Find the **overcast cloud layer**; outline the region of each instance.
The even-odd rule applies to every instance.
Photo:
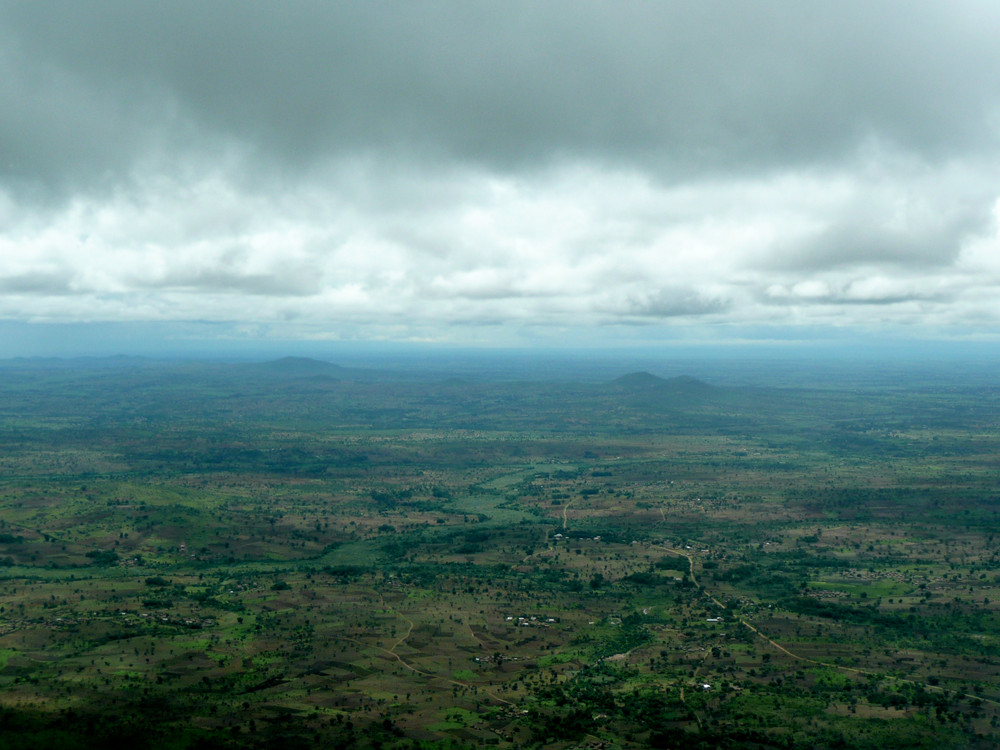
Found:
[[[993,2],[682,3],[486,2],[10,2],[0,0],[0,319],[19,321],[217,321],[235,336],[513,341],[525,336],[584,341],[589,331],[684,332],[842,328],[945,336],[993,334],[1000,322],[1000,10]]]

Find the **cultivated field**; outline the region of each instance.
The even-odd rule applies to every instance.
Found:
[[[395,379],[301,359],[243,366],[121,362],[88,368],[7,366],[0,378],[0,747],[156,747],[562,747],[989,748],[1000,743],[1000,499],[1000,431],[995,388],[958,379],[870,384],[833,380],[809,387],[721,387],[696,380],[635,374],[604,383]]]

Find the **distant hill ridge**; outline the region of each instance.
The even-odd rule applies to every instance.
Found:
[[[666,379],[645,371],[626,374],[613,380],[610,385],[623,390],[636,391],[646,391],[655,390],[693,392],[705,393],[716,389],[707,383],[691,376],[684,375]]]
[[[342,366],[328,362],[305,357],[288,356],[280,359],[254,364],[249,367],[259,373],[289,377],[307,377],[321,375],[333,377],[340,377],[345,370]]]

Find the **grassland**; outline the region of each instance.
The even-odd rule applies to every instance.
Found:
[[[693,380],[633,376],[606,383],[389,379],[298,360],[258,366],[128,363],[94,369],[6,367],[0,378],[0,747],[599,747],[995,747],[1000,741],[1000,528],[998,396],[991,386],[954,379],[865,386],[835,380],[812,388],[721,388]]]

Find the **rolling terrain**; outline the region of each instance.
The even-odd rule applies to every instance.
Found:
[[[884,383],[839,378],[771,387],[636,371],[601,380],[457,377],[372,370],[289,357],[256,365],[116,360],[4,363],[0,380],[0,747],[312,747],[322,744],[359,747],[995,747],[1000,735],[1000,592],[997,389],[982,379],[916,377]]]

